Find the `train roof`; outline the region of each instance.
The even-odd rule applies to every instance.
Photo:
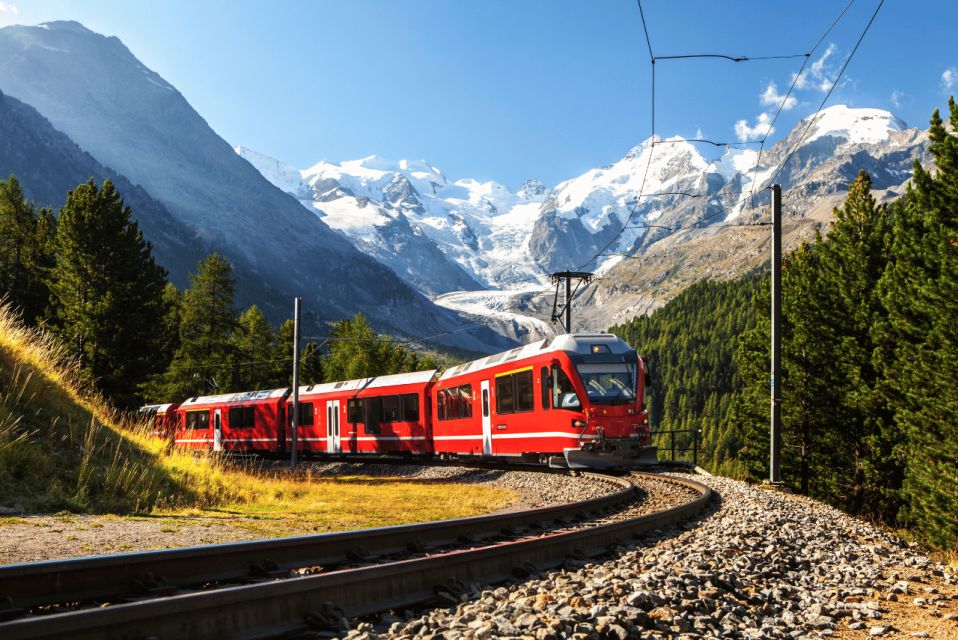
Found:
[[[281,398],[286,396],[289,392],[289,388],[279,388],[281,389],[264,390],[234,393],[208,396],[194,397],[182,402],[181,407],[185,407],[209,404],[216,404],[236,402],[244,402],[269,399]]]
[[[409,384],[424,384],[430,382],[435,377],[437,370],[432,370],[372,377],[338,382],[324,383],[308,386],[301,386],[299,391],[300,395],[358,391],[366,389]]]
[[[167,403],[163,404],[144,405],[138,409],[138,413],[155,413],[157,414],[166,412],[177,403]]]
[[[592,346],[598,344],[607,345],[611,354],[625,354],[634,350],[630,346],[614,334],[604,333],[594,334],[564,334],[518,347],[511,350],[462,364],[445,371],[439,379],[443,380],[464,374],[483,370],[516,360],[558,351],[570,352],[583,355],[588,355],[592,353]]]

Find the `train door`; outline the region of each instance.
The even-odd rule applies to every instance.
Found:
[[[483,455],[492,455],[492,432],[490,404],[490,385],[489,380],[481,380],[482,429]]]
[[[327,452],[332,453],[341,453],[340,424],[340,400],[328,400],[326,403],[326,426]]]
[[[222,451],[223,447],[222,420],[221,421],[222,416],[221,409],[216,409],[214,412],[214,440],[213,447],[214,451]]]

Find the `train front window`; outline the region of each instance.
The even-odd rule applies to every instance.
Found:
[[[634,403],[636,399],[636,392],[635,365],[630,363],[610,363],[606,364],[581,364],[576,367],[589,399],[593,404],[604,405],[618,405]]]
[[[553,365],[552,372],[552,403],[553,407],[563,409],[581,409],[581,402],[567,374],[559,367]]]

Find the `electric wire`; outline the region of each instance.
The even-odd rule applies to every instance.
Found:
[[[799,139],[784,160],[770,179],[769,182],[774,183],[774,181],[794,155],[804,140],[812,126],[816,121],[835,88],[839,83],[845,71],[864,39],[870,29],[883,5],[885,0],[879,0],[877,5],[868,22],[863,30],[851,52],[844,62],[839,72],[826,93],[818,109],[815,113],[808,121],[808,123]]]
[[[798,72],[793,78],[788,90],[785,95],[760,142],[758,155],[751,172],[750,189],[748,200],[752,201],[752,206],[754,207],[753,197],[755,192],[755,179],[760,165],[766,142],[773,131],[776,123],[804,72],[810,58],[852,6],[856,0],[850,0],[847,4],[815,43],[809,52],[809,56],[805,58]]]

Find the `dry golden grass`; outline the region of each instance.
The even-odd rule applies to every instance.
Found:
[[[219,456],[167,450],[166,442],[148,435],[145,425],[114,409],[79,375],[79,368],[63,345],[42,330],[24,327],[8,304],[0,304],[0,507],[21,504],[29,511],[58,511],[165,515],[242,516],[263,525],[264,532],[288,530],[291,520],[306,519],[315,530],[335,530],[473,515],[499,508],[512,498],[512,493],[473,485],[440,485],[379,478],[355,477],[315,481],[311,477],[268,474],[251,467],[238,466]]]

